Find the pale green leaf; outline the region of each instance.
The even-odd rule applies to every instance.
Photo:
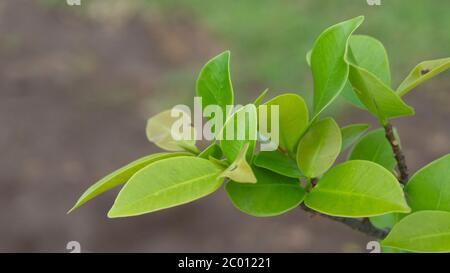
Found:
[[[246,156],[249,146],[247,142],[239,153],[235,160],[221,175],[221,177],[226,177],[236,182],[245,183],[256,183],[257,179],[253,173],[252,169],[246,160]]]
[[[381,243],[383,246],[406,250],[414,252],[450,252],[450,213],[443,211],[420,211],[411,214],[399,221],[393,228],[389,234]]]
[[[305,199],[305,204],[310,208],[325,214],[336,216],[349,217],[366,217],[380,215],[392,212],[410,213],[410,209],[407,204],[401,187],[394,175],[379,165],[370,161],[352,160],[338,165],[325,174]]]
[[[308,108],[303,98],[296,94],[287,93],[276,97],[265,103],[268,107],[267,114],[267,120],[268,130],[271,131],[271,115],[272,117],[271,105],[279,106],[279,147],[280,147],[294,154],[300,138],[304,132],[308,125]],[[265,122],[263,119],[261,122]]]
[[[262,151],[255,157],[254,164],[256,166],[273,171],[274,172],[288,177],[297,178],[301,177],[302,175],[299,169],[295,160],[291,158],[287,155],[279,151]]]
[[[142,169],[131,177],[129,181],[122,189],[119,193],[111,209],[107,216],[111,218],[132,216],[139,215],[175,206],[190,202],[205,196],[215,191],[222,184],[223,180],[218,178],[223,169],[208,160],[196,157],[176,157],[158,161]]]
[[[328,170],[332,166],[340,152],[342,143],[340,128],[332,118],[327,118],[318,122],[311,128],[308,131],[299,143],[297,153],[297,163],[302,173],[306,176],[311,178],[319,176]]]
[[[384,167],[388,170],[392,172],[396,166],[396,162],[392,148],[389,142],[386,138],[384,129],[382,128],[370,132],[359,140],[359,142],[354,146],[349,155],[349,160],[365,160],[374,162]]]
[[[368,124],[352,124],[341,128],[342,142],[342,146],[341,151],[343,151],[350,147],[352,145],[361,138],[368,129],[369,129],[370,125]]]
[[[82,195],[78,200],[74,206],[70,209],[68,214],[90,200],[111,189],[117,186],[125,183],[138,171],[152,163],[160,160],[172,157],[181,156],[187,156],[191,154],[184,152],[178,152],[176,153],[163,153],[153,154],[139,159],[134,161],[111,173],[100,180],[88,188]]]
[[[405,189],[408,197],[408,200],[413,210],[433,210],[450,211],[450,153],[432,162],[417,172],[409,181]]]
[[[351,35],[349,42],[349,47],[347,56],[351,61],[353,63],[360,67],[366,69],[377,77],[385,84],[390,87],[391,83],[391,76],[389,62],[387,53],[382,43],[376,39],[372,37],[364,35]],[[342,92],[343,97],[356,106],[363,109],[367,109],[359,99],[353,90],[353,89],[349,81]]]
[[[369,112],[379,119],[382,124],[386,124],[387,120],[392,118],[404,116],[414,115],[414,109],[409,106],[388,86],[379,79],[373,74],[367,70],[350,63],[350,68],[349,79],[353,87],[353,88],[361,102],[365,105]]]
[[[197,96],[202,97],[202,102],[203,108],[209,105],[217,105],[221,107],[223,111],[223,117],[226,117],[226,105],[233,105],[234,97],[230,73],[230,51],[226,51],[211,59],[202,69],[196,83],[196,88]]]
[[[252,216],[263,217],[279,215],[297,207],[302,201],[306,191],[301,187],[299,182],[297,179],[285,177],[265,169],[254,167],[253,169],[257,179],[257,184],[245,184],[233,182],[231,181],[226,184],[225,188],[231,201],[239,210]]]
[[[247,155],[247,161],[252,162],[253,155],[257,138],[257,114],[256,107],[252,104],[248,104],[237,111],[227,120],[221,133],[220,147],[221,147],[223,153],[229,162],[235,161],[240,151],[241,151],[245,144],[249,144]]]
[[[171,111],[173,110],[166,110],[148,119],[146,129],[146,133],[148,140],[163,149],[170,151],[180,151],[187,150],[196,152],[197,148],[195,147],[196,139],[196,130],[191,126],[188,127],[187,138],[182,135],[186,132],[179,130],[172,130],[172,126],[181,127],[182,123],[181,122],[183,118],[190,124],[190,118],[187,113],[181,112],[181,117],[177,116],[173,117]],[[177,122],[181,126],[176,126]],[[176,140],[177,138],[182,140]]]
[[[441,59],[425,61],[417,65],[410,73],[400,85],[397,89],[397,93],[400,97],[406,94],[411,90],[421,84],[425,82],[450,68],[450,57]]]
[[[318,38],[315,42],[311,54],[311,68],[314,80],[314,113],[317,117],[329,104],[335,100],[342,90],[347,80],[349,69],[348,64],[345,60],[345,56],[347,52],[349,37],[364,20],[363,15],[350,20],[339,23],[325,30]]]

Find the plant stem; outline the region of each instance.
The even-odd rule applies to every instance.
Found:
[[[402,151],[398,141],[395,136],[394,132],[393,127],[390,123],[387,123],[384,127],[386,135],[386,137],[388,140],[392,148],[395,158],[397,162],[397,168],[400,174],[400,178],[399,179],[400,183],[404,184],[404,185],[408,182],[409,176],[408,169],[406,164],[405,157]]]
[[[309,208],[302,204],[301,207],[304,210],[315,215],[319,215],[326,218],[342,223],[351,228],[372,237],[379,239],[384,239],[387,235],[389,231],[385,230],[379,229],[373,226],[367,218],[361,220],[353,218],[348,218],[331,216],[319,213]]]

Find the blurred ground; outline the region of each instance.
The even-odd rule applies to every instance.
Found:
[[[311,86],[304,61],[304,53],[321,29],[342,19],[363,13],[368,6],[351,6],[342,13],[329,7],[322,11],[326,16],[319,21],[313,14],[300,18],[291,13],[281,16],[285,8],[262,0],[261,7],[252,10],[259,16],[273,14],[264,23],[252,16],[239,28],[224,29],[223,25],[231,21],[244,22],[243,14],[250,14],[249,5],[230,5],[229,17],[213,17],[211,4],[205,4],[206,13],[200,13],[198,1],[177,6],[171,1],[113,1],[94,0],[81,8],[67,7],[59,1],[2,0],[0,4],[0,201],[0,251],[64,252],[66,243],[75,240],[81,242],[83,250],[113,252],[124,251],[169,252],[176,251],[291,252],[364,251],[367,238],[340,225],[318,217],[312,218],[298,210],[279,217],[263,219],[248,217],[233,208],[223,191],[188,205],[139,217],[111,220],[105,216],[117,191],[107,193],[71,215],[65,214],[82,191],[100,177],[136,158],[157,151],[155,147],[146,141],[143,128],[147,117],[177,103],[188,103],[194,92],[194,80],[202,63],[224,49],[231,48],[233,53],[233,75],[238,90],[248,90],[237,97],[241,102],[256,95],[266,86],[303,92]],[[449,131],[450,101],[450,77],[447,73],[411,94],[407,99],[416,109],[416,117],[396,121],[411,169],[415,170],[430,161],[450,151]],[[441,17],[425,13],[442,10],[442,6],[427,8],[411,0],[424,8],[414,17],[409,6],[398,10],[399,24],[385,20],[402,31],[406,25],[417,31],[401,32],[385,29],[375,29],[382,16],[370,9],[366,32],[386,33],[387,49],[395,48],[399,54],[391,54],[393,70],[402,77],[410,67],[420,60],[450,55],[448,27],[450,20],[447,8]],[[261,38],[289,36],[295,31],[305,39],[296,49],[292,40],[278,41],[266,46],[260,37],[264,27],[274,25],[270,21],[282,20],[287,25],[289,15],[294,25],[281,30],[267,29],[268,34]],[[371,118],[354,110],[343,110],[338,122],[342,125],[352,122],[374,122]],[[321,12],[315,1],[305,1],[299,10]],[[272,7],[272,14],[262,8]],[[426,33],[426,39],[415,36]],[[216,9],[226,8],[222,2]],[[400,38],[409,41],[404,46]],[[247,73],[251,66],[257,70]],[[288,52],[282,52],[285,44]],[[292,55],[296,56],[283,64]]]

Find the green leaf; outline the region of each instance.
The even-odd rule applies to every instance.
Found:
[[[198,157],[206,159],[208,159],[211,157],[218,159],[220,159],[222,156],[222,152],[220,146],[215,143],[215,141],[212,143],[201,152],[198,156]]]
[[[383,246],[406,250],[416,252],[450,252],[450,213],[442,211],[420,211],[408,215],[397,223],[389,234],[381,243]]]
[[[396,178],[388,171],[379,165],[369,161],[354,160],[345,162],[336,166],[324,175],[306,198],[305,203],[308,207],[322,213],[335,216],[350,217],[366,217],[380,215],[392,212],[410,213],[410,209],[406,203],[402,189]]]
[[[349,58],[350,62],[355,64],[360,67],[364,68],[373,74],[389,87],[391,84],[391,75],[389,61],[387,52],[382,43],[378,40],[370,36],[364,35],[353,35],[350,39],[349,45],[349,49],[347,57]]]
[[[386,247],[382,246],[381,249],[381,253],[410,253],[410,252],[398,249],[390,248],[391,247]]]
[[[371,126],[368,124],[354,124],[343,127],[341,130],[342,140],[342,146],[341,151],[345,150],[355,143],[358,139],[360,139],[369,128]]]
[[[297,158],[297,163],[302,173],[306,176],[311,178],[319,176],[328,170],[332,166],[340,152],[342,143],[340,128],[332,118],[327,118],[318,122],[311,128],[307,132],[298,145]]]
[[[255,99],[254,104],[257,108],[263,101],[267,94],[269,90],[270,89],[266,89]]]
[[[171,130],[175,123],[179,123],[180,128],[182,124],[178,122],[182,119],[186,119],[190,125],[190,116],[186,113],[182,112],[182,117],[172,117],[171,112],[173,110],[166,110],[148,119],[146,129],[146,133],[148,140],[156,145],[161,148],[170,151],[181,151],[186,150],[194,152],[198,151],[195,146],[196,140],[196,133],[195,129],[191,125],[189,128],[190,132],[186,132],[189,140],[183,140],[183,137],[182,133],[177,130]],[[182,140],[176,140],[174,134],[178,134],[176,137]]]
[[[267,119],[268,130],[271,131],[271,118],[272,114],[271,107],[273,105],[279,106],[279,147],[280,147],[294,154],[300,138],[304,132],[308,125],[308,108],[303,98],[296,94],[287,93],[276,97],[265,103],[268,107],[267,112]]]
[[[341,93],[345,100],[358,108],[363,110],[367,110],[367,109],[364,104],[363,104],[355,93],[352,86],[350,81],[348,80],[345,85],[343,89],[342,93]]]
[[[374,216],[369,218],[371,224],[380,229],[390,229],[402,218],[402,214],[396,213],[389,213],[384,215]]]
[[[180,152],[178,153],[160,153],[147,156],[141,158],[136,160],[117,170],[106,176],[88,188],[82,195],[78,200],[74,206],[70,209],[68,213],[73,211],[82,205],[90,200],[111,189],[117,186],[125,183],[137,172],[143,168],[154,162],[164,159],[172,157],[183,156],[187,156],[191,154],[184,152]]]
[[[208,160],[217,165],[221,168],[225,169],[229,167],[230,165],[231,164],[224,159],[222,160],[212,157],[211,155],[208,159]]]
[[[208,160],[196,157],[176,157],[158,161],[144,168],[131,177],[130,181],[125,185],[119,193],[111,209],[107,216],[111,218],[132,216],[139,215],[175,206],[190,202],[205,196],[213,192],[221,186],[223,180],[218,178],[223,169]]]
[[[287,155],[282,153],[279,151],[262,151],[255,157],[254,164],[256,166],[273,171],[274,172],[288,177],[297,178],[301,177],[302,175],[297,165],[296,161],[291,158]]]
[[[237,111],[227,120],[221,133],[220,146],[225,156],[229,162],[235,161],[240,151],[241,151],[245,144],[249,144],[247,155],[247,161],[252,162],[253,155],[257,138],[257,114],[256,107],[252,104],[248,104]],[[227,135],[230,130],[234,137],[231,140]],[[243,116],[246,118],[238,118]]]
[[[392,148],[385,136],[384,128],[381,128],[370,132],[366,135],[360,139],[360,140],[354,147],[351,151],[348,160],[365,160],[374,162],[384,167],[388,170],[392,172],[396,166],[396,162]]]
[[[226,177],[236,182],[245,183],[256,183],[257,179],[253,173],[252,169],[246,160],[245,156],[247,152],[249,147],[248,143],[246,143],[239,153],[235,160],[221,175],[221,177]]]
[[[420,170],[412,177],[405,188],[411,208],[414,210],[433,210],[450,211],[450,154],[437,159]]]
[[[391,76],[389,62],[387,53],[382,43],[376,39],[372,37],[364,35],[351,35],[349,42],[349,47],[347,56],[354,64],[367,70],[372,73],[389,87],[391,84]],[[367,109],[359,99],[355,93],[349,81],[348,81],[342,92],[343,97],[356,106],[362,109]]]
[[[350,68],[349,79],[358,97],[368,110],[372,114],[379,119],[382,124],[386,124],[387,120],[392,118],[404,116],[414,115],[414,109],[409,106],[389,87],[368,70],[350,63]]]
[[[304,189],[300,185],[297,179],[286,177],[258,167],[254,167],[253,170],[257,179],[257,184],[248,184],[236,183],[231,181],[226,184],[225,188],[234,206],[243,212],[253,216],[263,217],[279,215],[297,207],[303,200],[305,193]]]
[[[217,105],[221,107],[223,111],[223,117],[227,117],[226,106],[229,105],[233,105],[234,97],[230,74],[230,51],[226,51],[213,58],[203,67],[197,80],[196,87],[197,96],[202,97],[202,102],[203,108],[209,105]]]
[[[397,93],[400,97],[406,94],[411,90],[421,84],[425,82],[450,68],[450,57],[441,59],[425,61],[417,65],[410,73],[400,85],[397,89]]]
[[[318,38],[315,42],[311,54],[311,68],[314,80],[314,110],[315,116],[318,116],[331,102],[335,100],[342,90],[347,80],[349,69],[348,64],[345,60],[345,56],[347,51],[349,37],[364,20],[363,15],[350,20],[337,24],[325,30]]]

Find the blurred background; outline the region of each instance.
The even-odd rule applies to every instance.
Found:
[[[101,177],[136,158],[158,151],[154,145],[147,142],[144,130],[147,117],[180,103],[192,104],[196,77],[202,65],[210,58],[227,49],[232,51],[231,70],[237,102],[242,103],[254,98],[265,88],[270,88],[270,97],[283,92],[296,92],[311,100],[312,79],[305,60],[305,54],[321,31],[331,25],[358,15],[366,15],[366,22],[357,32],[372,35],[383,42],[389,53],[394,85],[398,84],[414,65],[423,60],[450,56],[450,2],[439,0],[381,0],[381,6],[369,6],[365,0],[242,0],[238,1],[192,0],[81,0],[81,6],[68,6],[65,0],[0,0],[0,252],[66,252],[66,243],[73,240],[81,242],[82,251],[101,252],[137,251],[152,252],[196,252],[217,251],[242,252],[365,252],[366,243],[371,239],[337,223],[318,217],[311,217],[300,210],[294,210],[282,216],[270,218],[253,218],[238,211],[232,206],[223,190],[191,204],[138,217],[123,219],[107,219],[106,214],[118,190],[113,190],[90,202],[69,216],[65,214],[83,191]],[[416,109],[417,116],[395,120],[411,172],[450,151],[450,74],[446,73],[408,94],[405,99]],[[330,111],[336,113],[341,126],[354,122],[368,122],[374,124],[376,120],[339,100]]]

